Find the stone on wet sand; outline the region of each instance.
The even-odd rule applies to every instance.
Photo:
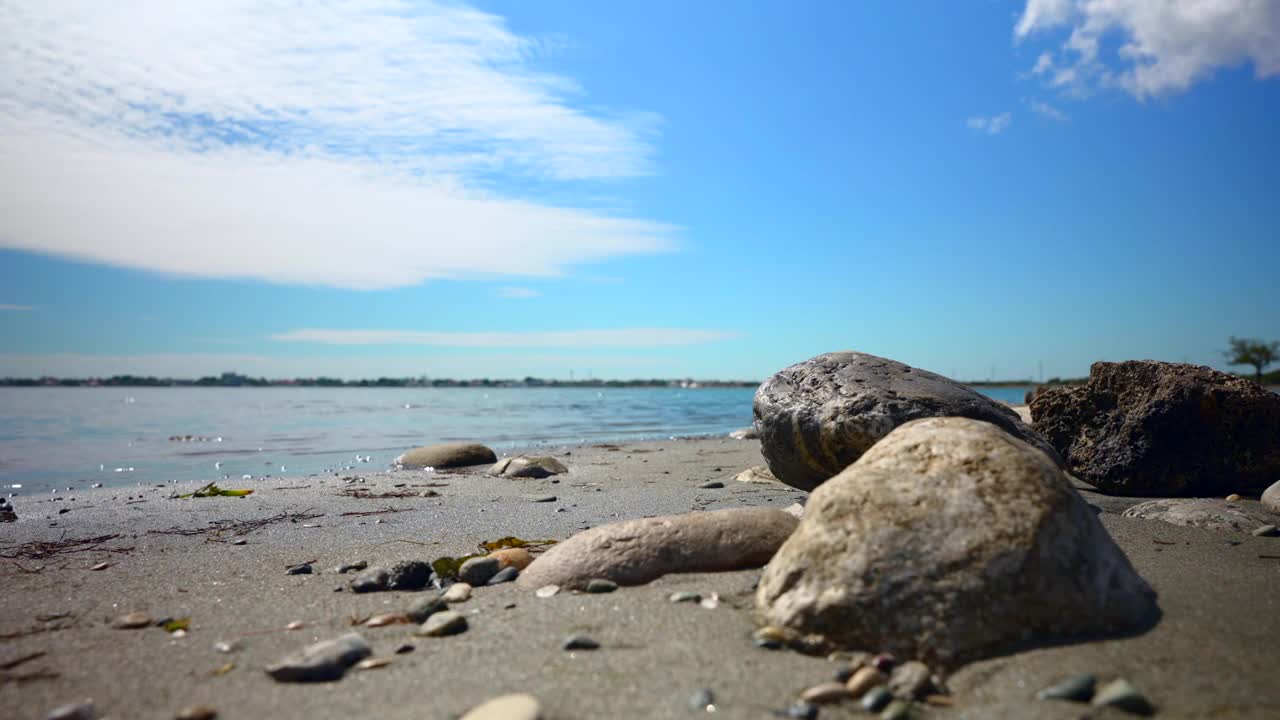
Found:
[[[1091,674],[1083,674],[1071,677],[1037,692],[1036,696],[1037,700],[1065,700],[1077,702],[1087,702],[1093,697],[1096,685],[1096,677]]]
[[[350,633],[337,638],[313,644],[293,654],[266,668],[266,673],[279,682],[325,682],[339,680],[349,667],[372,654],[372,649],[361,635]]]
[[[374,592],[386,590],[390,575],[387,568],[379,567],[373,567],[362,571],[349,581],[349,586],[353,592],[358,593]]]
[[[1037,396],[1031,404],[1035,428],[1060,452],[1073,476],[1108,492],[1132,495],[1159,496],[1222,495],[1235,491],[1260,491],[1280,477],[1280,396],[1246,379],[1201,366],[1151,361],[1094,362],[1087,385],[1051,389]]]
[[[448,600],[445,597],[433,596],[420,599],[405,613],[410,621],[414,623],[420,624],[426,621],[430,616],[448,609],[447,604]]]
[[[49,712],[45,717],[45,720],[95,720],[97,716],[93,701],[84,701],[86,702],[62,705]]]
[[[489,557],[498,559],[500,568],[513,567],[522,571],[532,562],[533,558],[529,551],[523,548],[504,548],[490,552]]]
[[[1261,505],[1271,513],[1280,514],[1280,481],[1277,481],[1268,487],[1261,495]]]
[[[874,667],[865,666],[856,670],[849,678],[846,683],[846,688],[851,696],[855,698],[860,698],[873,687],[885,685],[889,682],[889,676]]]
[[[566,638],[562,644],[562,649],[567,650],[594,650],[599,648],[600,644],[596,641],[588,636],[580,634],[575,634]]]
[[[520,693],[501,696],[490,700],[470,710],[462,716],[459,720],[540,720],[542,711],[539,701],[532,695]]]
[[[1154,708],[1147,698],[1128,681],[1123,678],[1119,678],[1099,688],[1092,700],[1092,704],[1096,707],[1112,706],[1133,714],[1144,715],[1149,715],[1154,712]]]
[[[1154,592],[1136,572],[1058,466],[1043,453],[991,424],[966,418],[928,418],[903,425],[810,496],[804,519],[764,570],[755,598],[760,621],[824,637],[833,645],[852,648],[877,647],[945,667],[1037,642],[1060,642],[1074,637],[1107,635],[1144,628],[1159,617]]]
[[[454,442],[438,444],[416,448],[405,453],[396,459],[393,464],[406,469],[435,468],[452,468],[495,463],[497,459],[496,454],[488,447],[475,443]]]
[[[618,587],[617,582],[602,578],[594,578],[589,580],[585,588],[586,593],[600,594],[614,592]]]
[[[388,590],[420,590],[430,582],[433,571],[430,564],[424,561],[407,560],[395,563],[388,570],[386,586]]]
[[[752,568],[764,565],[797,525],[797,519],[779,510],[759,508],[739,508],[626,521],[603,525],[574,535],[536,558],[517,581],[523,587],[534,588],[549,584],[583,590],[591,579],[605,578],[622,585],[640,585],[669,573],[694,572],[717,572]]]
[[[841,702],[850,699],[850,695],[845,685],[838,682],[827,682],[805,689],[800,696],[800,701],[813,704],[828,704]]]
[[[465,616],[458,612],[451,610],[444,610],[433,614],[413,633],[417,635],[435,637],[442,637],[462,633],[469,627]]]
[[[115,619],[112,626],[118,629],[140,629],[150,626],[153,622],[151,617],[147,614],[143,612],[131,612]]]
[[[897,697],[912,700],[924,697],[932,688],[930,667],[919,661],[908,661],[893,669],[888,684],[890,691]]]
[[[543,478],[568,472],[568,468],[556,458],[549,456],[520,456],[499,459],[486,473],[490,475],[518,478]]]
[[[487,556],[468,559],[462,564],[458,572],[458,579],[473,586],[485,585],[500,569],[500,561],[496,558]]]
[[[502,584],[513,581],[519,576],[519,570],[513,566],[508,566],[500,570],[489,579],[486,585],[492,586]]]
[[[440,598],[447,603],[459,603],[464,602],[471,597],[472,586],[465,582],[459,582],[450,586],[443,594]]]
[[[907,422],[925,417],[956,416],[986,421],[1045,451],[1052,460],[1059,460],[1051,446],[1020,419],[1016,411],[970,388],[938,375],[883,358],[857,352],[840,352],[824,354],[780,371],[762,384],[755,396],[753,406],[755,425],[761,433],[761,450],[773,475],[785,484],[808,491],[842,471],[895,428]]]
[[[1242,532],[1250,531],[1266,521],[1266,514],[1261,511],[1232,504],[1224,500],[1209,498],[1167,498],[1147,501],[1125,510],[1123,517],[1160,521],[1176,525],[1214,530],[1232,530]]]

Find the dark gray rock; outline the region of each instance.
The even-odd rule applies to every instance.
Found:
[[[445,610],[430,615],[415,632],[415,634],[433,637],[441,637],[459,634],[467,630],[468,624],[466,617],[457,611]]]
[[[703,483],[698,486],[699,489],[720,489],[725,487],[724,483],[720,481],[709,481]]]
[[[1110,706],[1119,708],[1127,712],[1140,715],[1151,715],[1155,709],[1148,699],[1130,683],[1121,677],[1101,687],[1093,697],[1092,704],[1096,707]]]
[[[266,668],[266,673],[279,682],[325,682],[339,680],[349,667],[372,654],[372,649],[359,634],[351,633],[334,639],[316,643]]]
[[[885,435],[906,422],[924,417],[957,416],[986,421],[1045,452],[1055,462],[1060,462],[1056,452],[1007,406],[947,378],[888,359],[857,352],[840,352],[824,354],[780,371],[761,385],[754,398],[755,426],[759,429],[763,454],[773,475],[785,484],[808,491],[845,469]]]
[[[494,463],[497,459],[496,454],[488,447],[475,443],[454,442],[421,447],[408,451],[396,459],[394,465],[407,469],[416,469],[428,467],[437,468],[451,468]]]
[[[585,635],[578,634],[567,637],[562,644],[563,650],[592,650],[597,649],[601,646],[597,641]]]
[[[472,558],[464,562],[459,569],[458,579],[475,587],[484,585],[500,570],[500,559],[493,557],[488,556]]]
[[[287,575],[296,575],[313,574],[314,570],[312,565],[309,563],[304,563],[290,567],[286,572]]]
[[[929,667],[920,661],[908,661],[892,669],[888,683],[889,690],[897,697],[912,700],[924,697],[931,688],[931,673]]]
[[[486,584],[491,586],[505,583],[513,581],[518,578],[520,570],[514,566],[508,566],[500,570],[490,578]]]
[[[1091,674],[1083,674],[1068,678],[1050,687],[1043,689],[1036,694],[1036,698],[1040,700],[1065,700],[1077,702],[1088,702],[1093,696],[1096,685],[1096,677]]]
[[[516,457],[499,459],[486,473],[490,475],[518,478],[543,478],[568,472],[568,468],[556,458],[549,456],[529,456],[521,455]]]
[[[419,590],[427,586],[431,582],[432,570],[431,565],[425,561],[408,560],[397,562],[388,569],[387,590]]]
[[[447,610],[448,606],[446,602],[442,597],[435,596],[420,599],[406,612],[406,616],[414,622],[420,624],[426,621],[433,614]]]
[[[598,594],[614,592],[618,588],[618,584],[614,581],[602,578],[594,578],[587,582],[585,590],[589,593]]]
[[[351,563],[342,564],[335,569],[338,574],[343,574],[365,570],[369,566],[366,561],[361,560]]]
[[[893,700],[893,694],[886,686],[878,686],[870,689],[863,696],[860,702],[862,708],[869,712],[879,712]]]
[[[376,592],[386,590],[390,575],[388,569],[381,567],[373,567],[365,570],[356,575],[349,583],[351,590],[356,593]]]
[[[1107,492],[1131,495],[1160,496],[1224,495],[1235,492],[1260,492],[1280,476],[1280,397],[1251,381],[1201,366],[1151,361],[1131,361],[1119,363],[1101,362],[1093,364],[1087,385],[1052,389],[1039,395],[1030,405],[1035,427],[1062,455],[1072,475]]]

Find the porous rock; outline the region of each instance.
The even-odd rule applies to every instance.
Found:
[[[414,469],[427,467],[440,468],[450,468],[494,463],[497,459],[494,451],[483,445],[475,443],[452,442],[420,447],[406,452],[395,460],[395,465],[407,469]]]
[[[334,639],[316,643],[266,668],[266,673],[278,682],[321,682],[339,680],[349,667],[372,654],[372,650],[363,637],[356,633],[350,633]]]
[[[542,478],[568,472],[568,468],[556,458],[549,456],[521,456],[499,459],[486,473],[490,475],[518,478]]]
[[[873,355],[849,351],[824,354],[780,371],[763,383],[755,395],[753,406],[755,426],[759,429],[763,454],[773,475],[785,484],[808,491],[843,470],[896,427],[919,418],[943,416],[969,417],[995,424],[1007,432],[1044,450],[1056,462],[1057,454],[1012,409],[968,387],[938,375]]]
[[[1216,530],[1251,531],[1267,520],[1267,513],[1220,499],[1208,498],[1165,498],[1141,503],[1124,511],[1123,517],[1162,521],[1170,524]]]
[[[1261,491],[1280,477],[1280,397],[1251,381],[1202,366],[1151,361],[1094,362],[1087,385],[1051,389],[1037,396],[1031,404],[1034,426],[1060,453],[1072,475],[1107,492],[1131,495],[1160,496],[1224,495],[1231,492]]]
[[[728,571],[758,567],[764,565],[797,525],[795,518],[779,510],[762,508],[737,508],[617,522],[590,529],[573,536],[539,556],[522,572],[517,582],[521,587],[532,588],[553,584],[570,589],[584,589],[592,579],[607,579],[622,585],[640,585],[668,573]]]
[[[1138,630],[1159,618],[1154,592],[1136,572],[1059,468],[1045,454],[988,423],[965,418],[932,418],[911,422],[895,430],[843,472],[816,490],[809,498],[803,521],[766,567],[756,592],[757,615],[762,622],[820,636],[836,646],[880,649],[947,667],[1030,644]]]

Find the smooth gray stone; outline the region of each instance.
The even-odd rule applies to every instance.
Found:
[[[448,605],[443,598],[436,596],[434,597],[428,597],[419,599],[406,613],[410,620],[416,623],[421,624],[434,614],[448,609]]]
[[[468,629],[468,623],[465,616],[454,610],[445,610],[431,614],[415,633],[415,634],[433,637],[440,637],[458,634]]]
[[[1127,712],[1140,715],[1151,715],[1155,709],[1148,699],[1131,684],[1121,677],[1101,687],[1093,697],[1092,704],[1096,707],[1111,706],[1119,708]]]
[[[1124,511],[1123,517],[1160,521],[1176,525],[1214,530],[1223,530],[1243,532],[1250,531],[1266,520],[1266,513],[1257,508],[1213,498],[1165,498],[1143,502]]]
[[[519,569],[513,566],[509,566],[500,570],[490,578],[486,584],[491,586],[505,583],[513,581],[519,577]]]
[[[500,570],[500,561],[495,557],[485,557],[471,558],[462,564],[458,573],[458,579],[475,587],[484,585]]]
[[[390,574],[387,568],[379,567],[373,567],[359,573],[349,583],[351,590],[356,593],[376,592],[386,590]]]
[[[586,592],[595,594],[608,593],[615,591],[618,587],[617,583],[607,579],[599,578],[594,578],[587,583],[586,588]]]
[[[316,643],[266,668],[266,673],[279,682],[325,682],[339,680],[349,667],[372,654],[372,650],[363,637],[354,632],[334,639]]]
[[[893,694],[897,697],[912,700],[920,698],[926,695],[931,685],[931,672],[929,667],[920,661],[908,661],[894,668],[890,674],[888,686]]]
[[[592,650],[597,649],[601,646],[598,642],[585,635],[578,634],[567,637],[561,647],[565,650]]]
[[[893,700],[893,694],[886,686],[877,686],[867,691],[864,695],[860,702],[861,707],[868,712],[879,712]]]
[[[475,443],[453,442],[420,447],[406,452],[396,459],[394,464],[404,469],[416,469],[428,467],[437,468],[451,468],[494,463],[497,459],[496,454],[488,447]]]
[[[1088,702],[1093,696],[1096,685],[1096,677],[1091,674],[1082,674],[1067,679],[1047,688],[1040,690],[1036,695],[1037,700],[1066,700],[1078,702]]]
[[[287,575],[294,575],[313,574],[313,566],[308,563],[304,563],[289,568],[286,572]]]

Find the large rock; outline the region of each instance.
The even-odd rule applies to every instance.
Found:
[[[739,508],[617,522],[593,528],[575,535],[536,558],[519,576],[517,583],[527,588],[555,585],[570,589],[585,589],[589,581],[597,578],[611,580],[620,585],[640,585],[669,573],[729,571],[763,566],[797,526],[797,519],[780,510],[761,508]]]
[[[1273,513],[1280,514],[1280,481],[1277,481],[1269,487],[1261,496],[1261,503],[1264,508]]]
[[[755,427],[760,430],[762,451],[774,476],[786,484],[809,491],[845,468],[896,427],[918,418],[944,416],[968,417],[994,423],[1007,432],[1038,447],[1056,461],[1056,453],[1007,406],[947,378],[888,359],[857,352],[836,352],[819,356],[777,372],[760,387],[754,398]]]
[[[521,455],[516,457],[504,458],[498,461],[486,472],[490,475],[520,478],[542,478],[568,472],[568,468],[556,458],[549,456],[529,456]]]
[[[1176,525],[1216,530],[1228,530],[1251,532],[1260,526],[1275,521],[1268,513],[1244,505],[1211,498],[1172,498],[1147,501],[1128,509],[1122,514],[1127,517],[1160,521]]]
[[[756,593],[757,613],[762,622],[825,638],[829,645],[894,654],[947,666],[1037,643],[1136,630],[1159,617],[1154,592],[1136,572],[1058,466],[1047,455],[989,423],[963,418],[932,418],[911,422],[890,433],[850,467],[812,492],[799,527],[767,565]]]
[[[1093,364],[1087,385],[1052,389],[1039,395],[1031,404],[1034,426],[1060,453],[1074,476],[1105,491],[1129,495],[1166,496],[1221,495],[1237,492],[1259,492],[1280,477],[1280,397],[1251,381],[1201,366],[1150,361],[1130,361],[1121,363],[1101,362]]]
[[[494,463],[497,458],[493,450],[481,444],[456,442],[438,444],[416,448],[403,454],[395,460],[395,465],[407,469],[417,469],[426,467],[441,468],[459,467]]]

